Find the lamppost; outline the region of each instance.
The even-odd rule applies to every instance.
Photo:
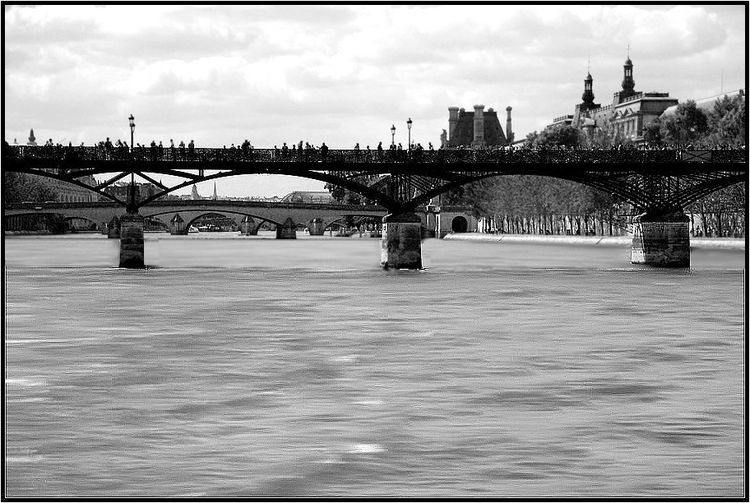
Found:
[[[412,125],[412,119],[410,118],[409,117],[407,121],[408,135],[408,149],[410,152],[411,148],[410,133]]]
[[[130,196],[130,201],[129,206],[126,210],[130,213],[134,213],[138,210],[136,209],[135,196],[134,171],[132,171],[133,167],[131,165],[131,173]],[[129,125],[131,132],[131,142],[130,146],[131,158],[132,160],[133,148],[134,131],[135,127],[134,117],[131,112],[129,119]]]
[[[134,138],[134,132],[135,126],[134,117],[131,113],[128,119],[129,119],[129,125],[131,132],[131,141],[130,148],[132,154],[134,146],[133,140]]]
[[[390,129],[392,136],[392,146],[395,146],[395,132],[396,130],[395,125],[392,125]]]

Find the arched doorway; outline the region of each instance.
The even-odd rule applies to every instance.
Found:
[[[451,225],[451,230],[456,233],[463,233],[467,232],[468,228],[468,222],[465,217],[461,216],[457,216],[453,218]]]

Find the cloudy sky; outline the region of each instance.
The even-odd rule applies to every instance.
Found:
[[[256,148],[306,141],[342,148],[390,143],[390,125],[396,125],[396,142],[407,143],[406,119],[413,118],[412,139],[438,146],[440,133],[447,125],[449,105],[471,109],[475,103],[501,110],[513,106],[513,128],[517,139],[546,126],[554,117],[572,112],[583,91],[583,82],[590,64],[596,101],[606,105],[619,88],[629,44],[637,91],[664,91],[681,100],[702,98],[745,87],[745,6],[693,5],[524,5],[267,5],[209,5],[5,6],[5,140],[24,144],[32,127],[38,140],[92,144],[107,137],[129,141],[128,115],[136,116],[136,142],[194,140],[197,146],[229,146],[249,139]],[[320,183],[284,177],[253,177],[217,181],[220,195],[282,195],[290,190],[319,190]],[[202,194],[213,190],[199,185]]]

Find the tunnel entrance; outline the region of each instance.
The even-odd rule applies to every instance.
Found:
[[[451,228],[453,232],[458,233],[463,233],[467,232],[468,228],[468,223],[465,217],[461,216],[456,216],[452,221]]]

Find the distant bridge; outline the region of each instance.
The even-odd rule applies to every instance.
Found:
[[[312,233],[320,234],[348,216],[355,217],[371,217],[381,219],[387,214],[387,210],[381,206],[371,205],[367,206],[359,205],[248,201],[203,200],[156,200],[141,208],[139,212],[143,217],[155,218],[179,233],[185,233],[193,222],[200,217],[207,214],[218,214],[227,215],[234,219],[239,228],[246,217],[250,217],[255,231],[265,221],[281,226],[291,221],[294,226],[301,225],[311,229]],[[105,229],[115,217],[120,217],[123,212],[122,206],[115,202],[95,202],[55,203],[29,203],[6,205],[4,211],[6,217],[25,215],[52,214],[59,214],[67,218],[79,218],[94,222],[101,230]],[[179,229],[175,229],[175,218],[180,222]]]

